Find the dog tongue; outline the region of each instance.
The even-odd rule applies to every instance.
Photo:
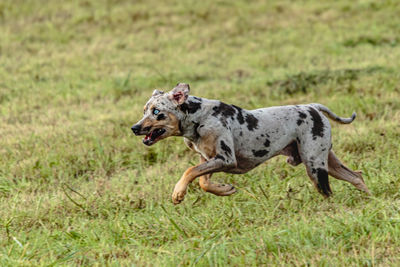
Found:
[[[145,140],[147,140],[151,139],[151,137],[153,133],[153,131],[151,132],[147,135],[145,136]]]

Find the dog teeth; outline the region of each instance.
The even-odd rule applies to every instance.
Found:
[[[154,130],[146,135],[143,140],[145,142],[149,142],[153,143],[157,138],[163,134],[165,130],[161,129],[157,129],[155,130]]]

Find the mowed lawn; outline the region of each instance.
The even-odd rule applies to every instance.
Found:
[[[85,0],[81,1],[1,0],[0,5],[0,266],[229,266],[400,266],[400,1],[286,1],[163,1]],[[245,175],[215,174],[213,180],[234,184],[239,191],[231,197],[219,197],[203,192],[195,180],[182,204],[174,206],[170,200],[173,188],[185,169],[198,163],[198,156],[187,149],[180,137],[169,138],[151,147],[143,146],[141,138],[133,136],[130,127],[141,118],[144,105],[154,89],[171,90],[177,82],[189,83],[193,95],[216,99],[248,109],[268,106],[320,102],[341,116],[347,117],[356,110],[358,117],[351,125],[339,125],[333,121],[333,149],[347,166],[362,171],[372,196],[361,193],[348,183],[330,178],[333,197],[325,199],[314,189],[302,165],[295,167],[288,165],[284,157],[276,157]]]

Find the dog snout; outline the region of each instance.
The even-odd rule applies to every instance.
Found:
[[[140,133],[141,129],[141,125],[136,124],[132,126],[131,129],[135,135],[138,135]]]

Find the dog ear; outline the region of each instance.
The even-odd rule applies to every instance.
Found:
[[[169,95],[169,99],[175,103],[175,104],[180,105],[184,103],[185,102],[189,95],[190,88],[189,84],[183,83],[178,83],[175,88],[171,91]]]
[[[164,92],[157,89],[155,89],[152,94],[152,96],[156,96],[162,94],[164,94]]]

